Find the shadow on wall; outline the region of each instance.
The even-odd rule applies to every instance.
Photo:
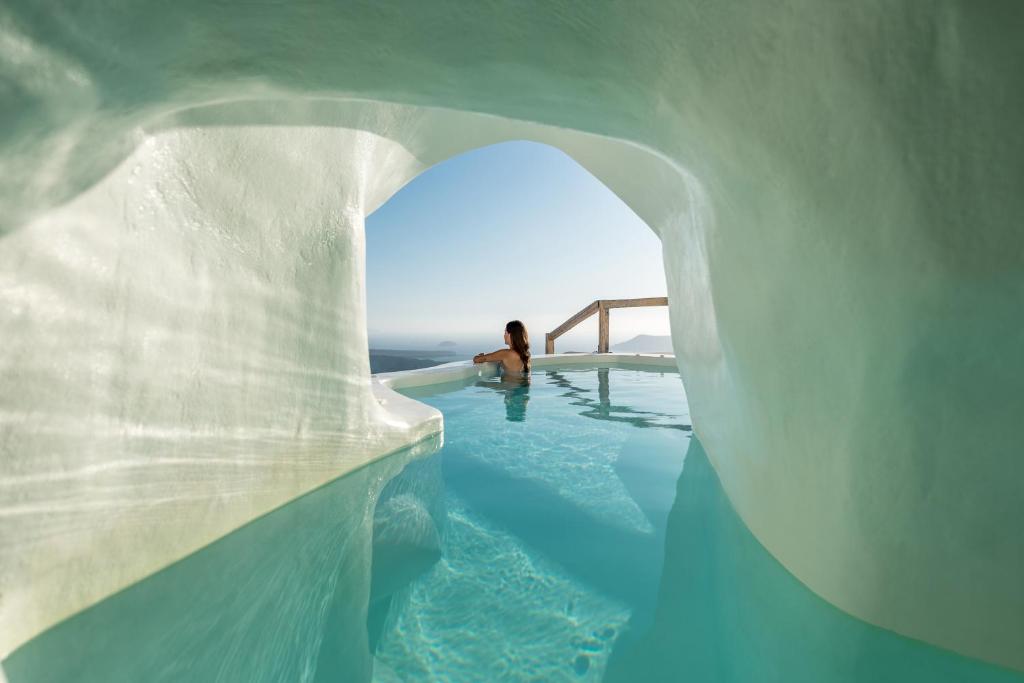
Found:
[[[728,682],[831,683],[926,683],[1007,683],[1024,681],[1024,675],[912,640],[851,617],[815,595],[772,557],[739,519],[726,497],[698,439],[691,440],[668,522],[664,565],[653,627],[614,650],[605,678],[608,683],[702,681]]]

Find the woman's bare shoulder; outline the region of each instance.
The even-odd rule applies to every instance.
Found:
[[[494,362],[504,362],[509,359],[513,358],[518,358],[518,355],[510,349],[504,348],[506,349],[499,349],[489,353],[478,354],[477,358],[481,357]]]

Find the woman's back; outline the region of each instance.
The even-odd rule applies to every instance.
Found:
[[[526,374],[526,367],[518,353],[509,349],[502,352],[502,356],[500,362],[505,373],[511,373]]]

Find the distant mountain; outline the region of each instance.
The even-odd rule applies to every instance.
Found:
[[[443,341],[438,344],[439,347],[452,347],[457,346],[456,342],[448,340],[444,341]]]
[[[643,353],[655,353],[670,354],[674,353],[670,335],[661,336],[655,335],[638,335],[627,341],[610,346],[610,350],[614,352]]]

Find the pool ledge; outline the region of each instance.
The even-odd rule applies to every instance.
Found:
[[[467,380],[476,377],[494,377],[498,372],[498,364],[492,362],[477,364],[465,360],[419,369],[375,374],[371,376],[371,388],[384,422],[393,427],[406,439],[404,444],[389,443],[389,450],[407,447],[433,435],[443,434],[443,416],[438,410],[413,398],[399,394],[398,390]],[[678,371],[674,354],[592,353],[575,354],[546,354],[532,356],[533,368],[547,368],[573,366],[635,367],[639,365]]]
[[[389,441],[384,452],[391,453],[435,435],[442,435],[444,430],[444,418],[438,410],[414,398],[400,394],[398,390],[467,380],[476,377],[495,377],[498,373],[498,362],[482,362],[478,366],[471,360],[456,360],[439,366],[372,375],[370,383],[383,422],[398,429],[391,431],[401,442]],[[555,368],[597,366],[615,368],[646,366],[678,372],[675,355],[671,353],[547,353],[532,356],[531,361],[534,368]],[[372,462],[381,456],[375,456],[366,461]]]
[[[498,364],[493,362],[478,364],[465,360],[419,369],[376,374],[372,376],[375,395],[380,399],[389,399],[394,390],[462,380],[474,377],[490,377],[497,374]],[[581,365],[601,365],[614,367],[642,365],[677,370],[676,360],[674,354],[594,353],[574,354],[545,354],[532,356],[533,368]]]

